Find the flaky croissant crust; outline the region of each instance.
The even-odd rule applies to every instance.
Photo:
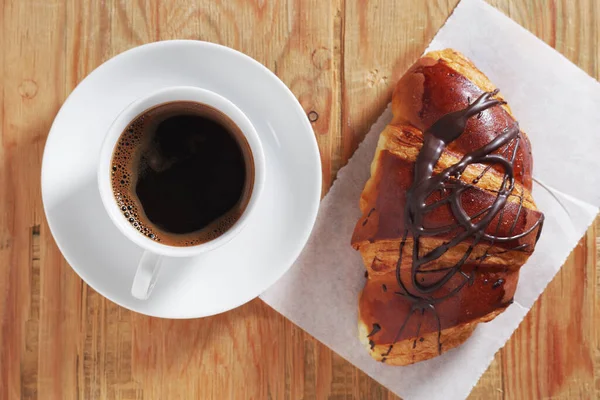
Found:
[[[511,304],[517,284],[519,270],[533,251],[542,226],[543,216],[537,208],[531,194],[532,174],[531,145],[525,133],[520,131],[510,109],[489,79],[461,54],[451,49],[427,53],[416,62],[398,82],[392,98],[393,119],[381,134],[371,168],[371,176],[362,193],[360,201],[362,216],[356,224],[351,245],[360,251],[368,273],[368,278],[359,301],[359,336],[375,359],[394,365],[404,365],[430,358],[459,345],[470,336],[477,323],[491,320]],[[433,177],[452,168],[468,155],[475,153],[512,130],[512,135],[494,153],[510,161],[511,175],[507,180],[506,165],[493,162],[470,163],[455,177],[444,182],[449,188],[459,180],[461,185],[459,208],[474,222],[483,218],[502,192],[507,194],[502,208],[479,234],[466,237],[441,255],[419,266],[415,274],[414,246],[418,244],[417,259],[444,246],[461,234],[460,228],[443,232],[442,228],[456,223],[457,212],[450,203],[444,204],[445,189],[428,194],[427,204],[440,203],[423,214],[422,229],[440,234],[420,236],[416,239],[406,232],[414,229],[412,217],[406,208],[414,193],[415,165],[424,145],[425,135],[445,116],[473,106],[476,101],[491,103],[484,110],[469,118],[461,134],[447,144],[433,167]],[[439,286],[450,267],[459,264],[461,268]],[[422,291],[433,287],[437,289],[426,293]]]

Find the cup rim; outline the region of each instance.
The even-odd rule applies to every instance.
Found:
[[[185,257],[195,255],[215,249],[227,243],[243,229],[256,206],[264,185],[265,175],[265,160],[261,142],[257,132],[249,119],[236,105],[226,98],[216,93],[206,89],[190,86],[171,86],[150,93],[135,100],[128,105],[117,115],[107,131],[101,147],[97,175],[98,186],[103,205],[114,225],[130,240],[143,249],[161,255],[177,257]],[[110,176],[111,161],[114,148],[123,131],[137,116],[154,107],[173,101],[190,101],[200,103],[216,109],[231,119],[238,127],[246,139],[251,150],[254,164],[254,180],[249,200],[242,214],[234,224],[225,232],[216,238],[206,242],[191,246],[175,246],[157,242],[141,234],[124,217],[114,198]]]

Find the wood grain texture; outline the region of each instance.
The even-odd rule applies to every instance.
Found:
[[[52,239],[42,211],[39,174],[44,141],[57,110],[76,84],[103,61],[129,48],[156,40],[179,38],[210,40],[241,50],[265,64],[290,87],[311,117],[323,160],[324,193],[389,100],[393,83],[422,52],[458,1],[383,0],[235,1],[149,0],[37,1],[1,0],[0,5],[0,144],[0,399],[391,399],[395,396],[257,299],[231,312],[211,318],[187,321],[155,319],[132,313],[101,297],[81,281],[65,262]],[[597,257],[598,223],[590,229],[551,284],[473,390],[472,399],[593,398],[600,397],[600,290]],[[596,79],[600,78],[600,4],[594,0],[489,0],[494,5],[555,48]]]

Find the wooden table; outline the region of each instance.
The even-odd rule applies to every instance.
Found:
[[[30,398],[53,399],[226,399],[391,399],[395,396],[257,299],[232,312],[206,319],[184,321],[153,319],[122,309],[91,290],[66,264],[52,239],[42,209],[40,190],[40,163],[45,139],[56,112],[77,83],[102,62],[129,48],[152,41],[176,38],[199,39],[220,43],[245,52],[270,68],[290,87],[314,121],[313,126],[323,157],[324,193],[390,99],[391,88],[399,76],[419,56],[455,6],[458,0],[421,1],[417,0],[367,2],[359,0],[255,1],[155,1],[1,0],[0,5],[0,74],[3,88],[0,103],[0,399]],[[600,394],[600,336],[596,255],[596,228],[592,227],[504,349],[497,356],[472,393],[472,399],[597,398]],[[600,2],[593,0],[568,1],[492,0],[493,4],[596,78],[600,78]]]

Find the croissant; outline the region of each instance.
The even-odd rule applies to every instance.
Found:
[[[360,197],[361,217],[356,224],[351,243],[360,252],[367,271],[367,280],[359,300],[359,337],[374,359],[392,365],[405,365],[431,358],[462,344],[471,334],[478,323],[492,320],[512,303],[521,267],[532,253],[541,232],[544,216],[537,208],[532,195],[532,158],[530,141],[521,130],[506,102],[488,78],[460,53],[447,49],[427,53],[414,64],[397,83],[392,100],[393,119],[380,135],[369,178]]]

